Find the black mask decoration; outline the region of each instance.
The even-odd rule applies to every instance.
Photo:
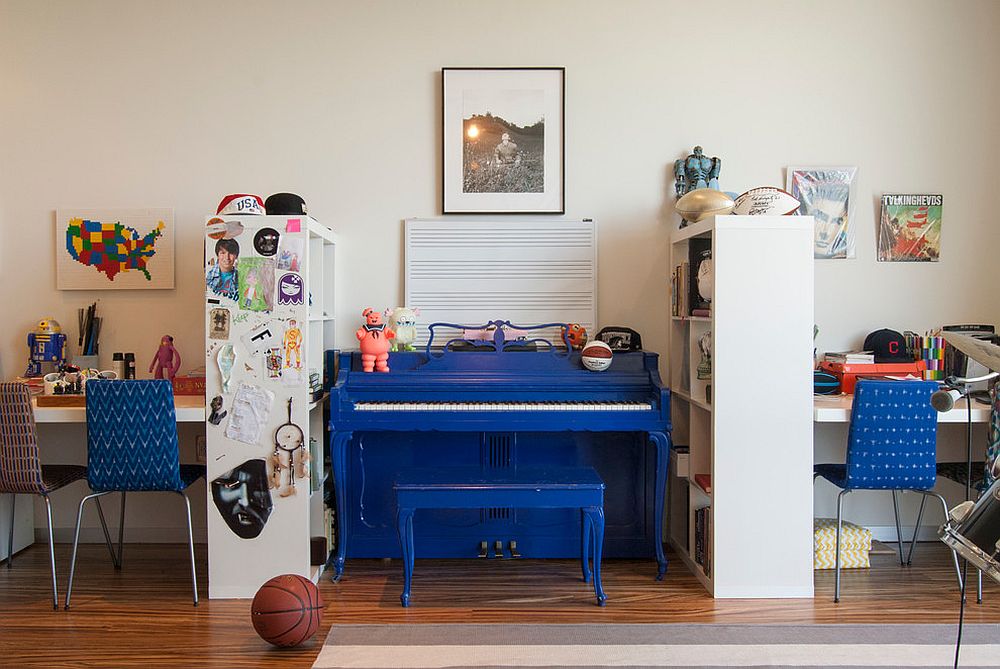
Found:
[[[273,506],[269,489],[265,461],[261,459],[252,459],[225,473],[212,481],[212,493],[216,506],[229,528],[238,536],[245,539],[251,539],[259,536],[271,513]]]

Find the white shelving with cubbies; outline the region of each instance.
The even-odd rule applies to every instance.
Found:
[[[685,307],[670,317],[670,381],[672,393],[673,444],[687,447],[687,505],[672,504],[668,539],[688,567],[714,597],[811,597],[813,593],[812,544],[813,501],[812,486],[813,442],[812,410],[813,222],[811,217],[719,216],[676,230],[671,237],[671,269],[689,263],[687,295],[672,297]],[[689,309],[699,297],[692,285],[705,249],[712,257],[710,314],[692,316]],[[699,339],[711,332],[711,377],[698,379]],[[699,542],[696,518],[702,515],[707,526]],[[709,485],[701,486],[698,475],[709,475]]]
[[[268,578],[290,572],[317,580],[324,565],[311,565],[311,537],[329,536],[329,517],[323,500],[323,485],[327,472],[324,410],[329,395],[314,399],[309,385],[309,373],[324,374],[325,351],[335,347],[335,233],[308,216],[225,216],[225,227],[212,216],[206,230],[206,399],[220,398],[225,415],[214,422],[206,419],[206,436],[209,492],[208,505],[209,598],[250,598]],[[271,457],[278,445],[278,430],[291,423],[301,429],[304,448],[312,455],[304,477],[290,476],[285,466],[274,478]],[[244,431],[234,427],[234,401],[241,388],[255,400],[254,409],[242,412]],[[236,279],[220,280],[226,264],[236,266]],[[299,442],[294,430],[285,430],[294,444]],[[300,463],[304,453],[296,449],[293,458]],[[228,362],[220,365],[220,352]]]

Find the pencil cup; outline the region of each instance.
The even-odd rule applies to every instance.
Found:
[[[73,364],[83,370],[92,369],[99,369],[99,355],[78,355],[73,357]]]

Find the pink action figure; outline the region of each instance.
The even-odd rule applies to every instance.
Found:
[[[172,381],[180,367],[181,363],[181,359],[179,353],[173,346],[173,337],[169,335],[164,335],[161,339],[159,347],[149,367],[148,372],[154,372],[155,365],[155,372],[154,377],[157,379],[164,379],[164,371],[166,371],[166,378]]]
[[[363,372],[371,372],[375,370],[382,372],[389,372],[388,361],[390,346],[390,340],[396,336],[392,330],[387,329],[380,313],[369,307],[362,312],[367,322],[355,333],[360,344]]]

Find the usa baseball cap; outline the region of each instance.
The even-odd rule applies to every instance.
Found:
[[[266,211],[268,215],[307,215],[308,211],[304,199],[296,194],[290,193],[277,193],[269,196],[264,203]]]
[[[896,331],[888,329],[882,329],[869,333],[863,344],[863,349],[873,351],[875,363],[911,362],[913,358],[907,352],[906,341],[902,334]]]
[[[217,215],[223,216],[232,215],[265,215],[265,210],[264,203],[261,197],[257,195],[247,194],[230,194],[223,198],[217,208]]]

